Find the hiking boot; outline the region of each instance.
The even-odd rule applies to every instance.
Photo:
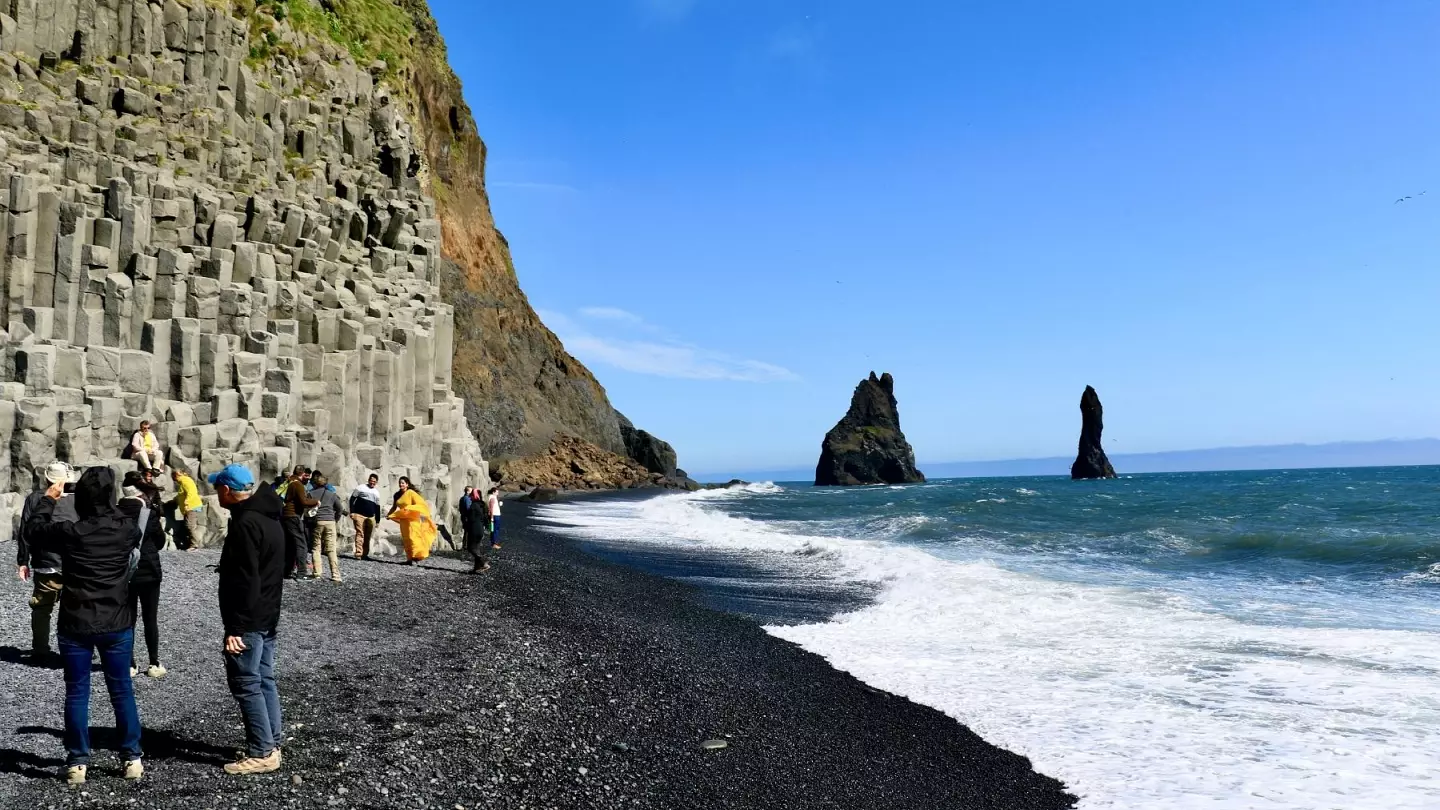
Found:
[[[236,762],[224,765],[224,772],[231,775],[254,775],[271,773],[279,769],[281,765],[281,753],[277,750],[266,757],[262,758],[247,757]]]
[[[331,582],[336,583],[342,583],[344,582],[343,578],[339,576],[331,577]]]
[[[139,759],[135,759],[127,762],[124,769],[124,779],[131,781],[138,781],[143,777],[144,773],[143,762]]]
[[[162,678],[169,672],[163,665],[156,663],[158,664],[152,664],[146,671],[146,675],[151,678],[157,679]]]
[[[76,786],[85,785],[88,767],[84,765],[77,765],[66,768],[66,783],[72,787]]]

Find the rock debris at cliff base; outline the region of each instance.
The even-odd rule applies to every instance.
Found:
[[[1034,773],[1024,758],[995,749],[940,713],[871,689],[748,621],[697,607],[685,587],[597,562],[558,537],[533,533],[519,507],[507,511],[506,545],[486,577],[465,577],[463,561],[434,558],[420,568],[342,560],[347,583],[287,584],[279,647],[280,686],[286,717],[285,768],[273,777],[225,778],[219,768],[244,738],[221,668],[211,552],[167,554],[160,609],[165,680],[137,679],[148,759],[144,782],[125,785],[99,750],[85,797],[67,790],[54,775],[64,754],[58,735],[63,691],[60,674],[12,663],[28,632],[24,586],[11,578],[0,582],[0,725],[7,733],[0,764],[6,806],[74,808],[455,808],[824,808],[1051,810],[1072,805],[1057,781]],[[97,692],[91,718],[102,730],[113,725],[107,701]],[[725,749],[704,750],[706,740],[725,740]]]

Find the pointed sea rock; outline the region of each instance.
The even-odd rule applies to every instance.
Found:
[[[1072,466],[1072,480],[1108,479],[1115,478],[1116,474],[1101,445],[1103,426],[1103,407],[1096,391],[1092,387],[1087,386],[1082,397],[1080,408],[1082,412],[1082,431],[1079,443],[1077,459]]]
[[[825,437],[815,479],[816,486],[847,486],[873,484],[921,483],[926,479],[916,468],[913,450],[901,431],[893,379],[889,373],[877,377],[873,372],[856,387],[848,413]]]

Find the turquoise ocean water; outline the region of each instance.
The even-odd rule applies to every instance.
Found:
[[[649,500],[582,501],[542,507],[538,516],[564,531],[606,548],[734,558],[774,583],[827,583],[872,594],[866,604],[831,617],[766,627],[872,684],[946,711],[997,744],[1030,756],[1038,769],[1067,781],[1087,808],[1440,808],[1440,467],[1156,475],[1089,483],[1053,478],[970,479],[906,487],[818,489],[801,484],[759,484],[736,490],[662,496]]]

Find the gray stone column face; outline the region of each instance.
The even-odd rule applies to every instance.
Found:
[[[149,418],[171,462],[199,474],[235,460],[268,479],[296,463],[321,464],[340,487],[351,487],[371,471],[408,473],[429,488],[443,520],[460,486],[485,466],[452,389],[453,311],[440,301],[435,261],[443,252],[434,204],[406,174],[410,155],[421,153],[388,90],[328,40],[311,41],[318,65],[250,61],[249,27],[212,3],[160,0],[0,0],[0,49],[11,56],[0,85],[0,107],[0,503],[31,486],[31,469],[58,457],[78,464],[116,464],[132,429]]]

